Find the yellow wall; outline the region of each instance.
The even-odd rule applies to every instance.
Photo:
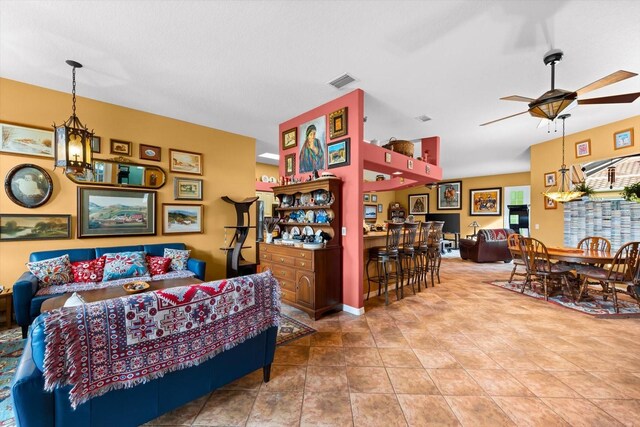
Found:
[[[279,169],[278,165],[273,165],[262,163],[256,163],[255,168],[256,181],[261,181],[262,176],[265,175],[269,177],[273,177],[278,181],[279,175]]]
[[[640,153],[640,116],[635,116],[630,118],[565,136],[565,159],[567,166],[571,167],[571,165]],[[544,210],[544,199],[541,193],[545,191],[544,182],[544,174],[549,172],[556,171],[560,168],[562,155],[562,137],[531,146],[531,236],[543,241],[547,246],[563,246],[563,207],[561,203],[556,210]],[[629,128],[634,128],[634,136],[635,142],[633,146],[617,150],[614,149],[614,133]],[[591,140],[591,155],[577,159],[575,155],[575,143],[587,140]],[[539,224],[539,229],[535,230],[535,224]]]
[[[220,199],[226,194],[236,201],[255,194],[255,139],[131,109],[84,98],[77,98],[78,117],[102,138],[102,151],[95,158],[109,158],[109,138],[120,139],[133,142],[131,161],[162,167],[167,174],[167,183],[157,191],[157,236],[94,238],[77,239],[77,186],[65,177],[60,169],[53,171],[53,159],[2,153],[0,157],[0,176],[4,177],[11,168],[21,163],[32,163],[43,167],[52,177],[54,189],[51,199],[43,206],[35,209],[26,209],[11,202],[4,191],[0,192],[0,213],[45,214],[72,214],[72,240],[0,242],[0,284],[7,286],[13,283],[25,269],[29,253],[38,250],[171,242],[184,242],[192,251],[192,257],[207,261],[207,280],[225,277],[225,255],[219,248],[224,245],[225,234],[223,226],[236,224],[235,208]],[[11,122],[47,128],[54,122],[59,123],[68,118],[71,112],[71,95],[5,79],[0,79],[0,121]],[[189,203],[184,201],[175,201],[173,197],[173,180],[175,176],[203,178],[203,201],[191,204],[204,204],[204,234],[162,235],[161,203]],[[168,173],[169,147],[203,153],[203,176]],[[162,162],[139,161],[138,151],[140,142],[162,147]],[[254,254],[247,252],[251,260]]]
[[[390,203],[396,201],[396,191],[384,191],[386,192],[364,193],[369,195],[371,201],[367,202],[363,201],[364,205],[376,205],[376,210],[378,204],[382,204],[383,209],[382,213],[378,213],[377,215],[376,223],[382,223],[388,219],[388,210]],[[371,198],[374,194],[377,198],[377,202],[373,202]]]
[[[437,188],[430,190],[423,186],[397,191],[397,195],[396,199],[406,208],[408,207],[408,196],[411,194],[429,194],[429,213],[460,213],[460,233],[463,238],[468,234],[472,234],[474,229],[466,227],[474,221],[477,221],[481,228],[504,228],[504,217],[505,213],[502,207],[502,216],[470,216],[470,190],[474,189],[503,187],[502,197],[504,198],[504,187],[515,186],[525,186],[530,184],[530,177],[529,172],[518,173],[447,180],[448,181],[462,181],[462,209],[458,210],[437,210]],[[424,220],[424,217],[419,215],[418,219]]]

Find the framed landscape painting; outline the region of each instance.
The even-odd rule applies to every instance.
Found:
[[[470,190],[470,216],[501,216],[501,200],[502,188],[485,188],[483,189],[474,189]]]
[[[112,237],[119,236],[156,235],[156,191],[143,191],[116,189],[106,189],[94,187],[78,187],[78,237]]]
[[[461,209],[462,181],[455,181],[451,182],[439,183],[437,188],[438,192],[438,204],[437,206],[438,210],[457,210]]]
[[[110,154],[125,156],[131,156],[131,151],[132,143],[128,141],[117,140],[112,138],[110,141]]]
[[[417,194],[408,196],[409,214],[417,215],[421,215],[429,213],[428,209],[429,207],[429,194]]]
[[[292,128],[282,133],[282,149],[285,150],[291,148],[293,148],[297,146],[297,128]]]
[[[203,233],[203,205],[171,204],[162,204],[163,227],[162,234],[168,234]]]
[[[328,169],[350,165],[350,138],[346,138],[346,139],[332,143],[328,144],[327,150],[328,156]]]
[[[184,178],[176,177],[174,179],[174,198],[177,200],[202,200],[203,196],[203,179]]]
[[[47,215],[23,214],[0,214],[0,241],[48,240],[59,239],[67,239],[71,238],[71,215],[65,215],[51,214]]]
[[[202,154],[180,150],[170,149],[170,172],[194,174],[199,175],[203,175],[202,166]]]
[[[47,129],[21,126],[8,123],[0,123],[0,130],[2,135],[2,139],[0,143],[0,152],[7,153],[54,158],[53,147],[53,129]]]

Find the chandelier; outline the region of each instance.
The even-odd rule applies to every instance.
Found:
[[[92,160],[91,143],[94,133],[81,123],[80,119],[76,115],[76,68],[81,68],[82,64],[68,59],[66,63],[72,67],[72,114],[66,122],[59,126],[54,124],[54,167],[63,167],[66,173],[81,173],[92,168]]]
[[[565,121],[571,114],[565,114],[558,117],[563,121],[562,130],[563,131],[562,138],[562,164],[559,170],[559,182],[557,187],[552,187],[548,191],[541,193],[546,197],[560,203],[568,202],[580,197],[585,193],[578,191],[572,190],[570,180],[568,174],[569,170],[565,163]]]

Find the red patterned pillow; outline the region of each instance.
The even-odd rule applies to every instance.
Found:
[[[107,257],[103,256],[97,259],[75,262],[71,263],[71,267],[75,283],[76,282],[98,282],[102,281],[106,259]]]
[[[152,276],[155,275],[164,274],[168,272],[171,262],[171,258],[167,258],[159,256],[151,256],[147,255],[146,258],[149,270]]]

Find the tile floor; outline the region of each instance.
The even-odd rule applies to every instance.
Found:
[[[314,327],[318,333],[278,348],[269,384],[261,384],[262,373],[258,371],[154,421],[148,425],[239,426],[403,426],[408,425],[521,426],[629,426],[640,425],[640,319],[598,319],[482,283],[494,279],[508,278],[511,266],[500,263],[482,265],[446,257],[442,267],[442,283],[415,296],[405,288],[405,299],[385,307],[382,299],[374,298],[367,302],[365,316],[337,313],[314,322],[301,312],[285,306],[286,313]]]

